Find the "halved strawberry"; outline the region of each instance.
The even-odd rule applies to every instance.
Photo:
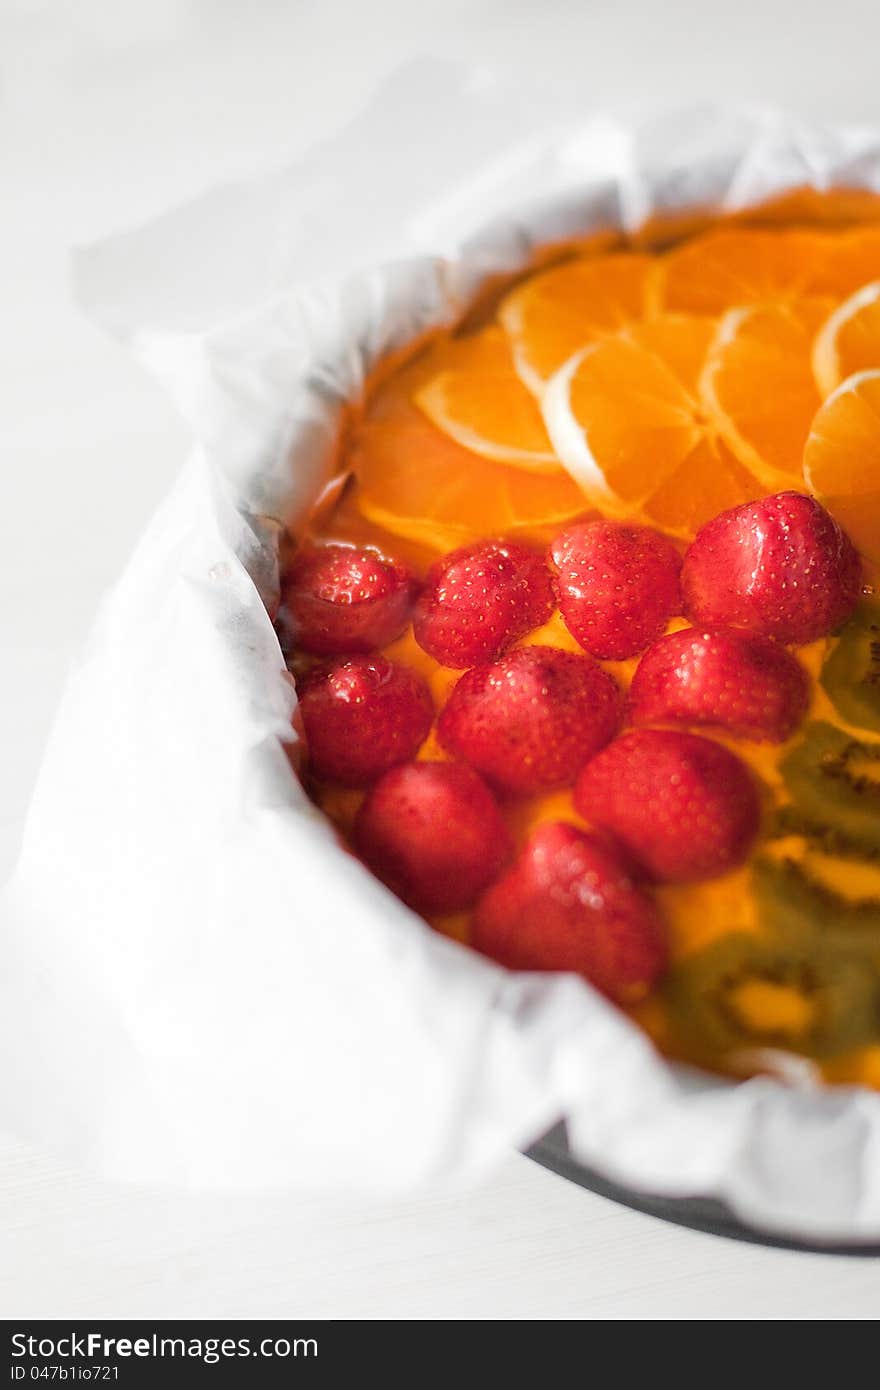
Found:
[[[697,625],[738,625],[788,644],[805,644],[830,633],[851,613],[861,593],[862,571],[858,553],[841,527],[815,499],[795,492],[783,492],[722,513],[699,531],[686,554],[681,575],[685,614]]]
[[[533,645],[515,649],[492,665],[477,666],[460,678],[438,720],[438,736],[445,749],[478,769],[498,789],[515,794],[531,794],[572,785],[581,766],[614,735],[621,721],[621,696],[613,679],[590,658],[551,647]]]
[[[354,829],[354,847],[374,873],[415,910],[427,914],[446,914],[465,909],[499,875],[512,850],[511,839],[492,794],[474,770],[459,764],[421,761],[406,763],[390,770],[371,789],[358,812]]]
[[[548,620],[554,604],[549,573],[542,553],[515,541],[481,541],[448,554],[430,568],[414,614],[414,636],[421,647],[445,667],[466,668],[497,658],[508,646]]]
[[[570,632],[587,651],[601,659],[622,660],[636,655],[664,631],[670,618],[681,612],[679,577],[682,558],[669,540],[650,528],[609,521],[594,521],[571,525],[559,533],[549,548],[560,612]]]
[[[471,942],[480,951],[513,970],[570,971],[583,975],[615,1001],[628,1004],[648,993],[665,969],[667,954],[665,933],[659,912],[650,897],[634,883],[623,859],[611,845],[562,821],[543,825],[533,832],[514,865],[481,899],[472,923]]]
[[[629,691],[629,716],[634,724],[675,723],[717,726],[743,738],[781,742],[790,737],[807,712],[810,687],[805,669],[795,657],[775,641],[737,628],[686,628],[660,638],[641,658]]]
[[[310,767],[316,777],[352,786],[364,786],[396,764],[411,759],[426,738],[433,722],[434,706],[427,685],[416,673],[377,654],[370,656],[356,655],[317,667],[298,681],[299,707],[305,734]]]
[[[290,644],[315,655],[334,655],[369,651],[385,646],[399,636],[408,623],[417,585],[408,567],[372,548],[337,544],[307,546],[297,553],[283,581],[279,622]]]
[[[732,752],[712,740],[689,733],[667,730],[640,729],[626,732],[591,759],[580,775],[574,793],[575,807],[585,819],[611,833],[644,871],[656,880],[689,881],[714,877],[744,862],[759,827],[760,805],[757,787],[746,765]]]

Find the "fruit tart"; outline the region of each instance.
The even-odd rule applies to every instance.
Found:
[[[337,473],[284,565],[278,630],[297,685],[309,791],[355,854],[429,924],[512,970],[575,972],[636,1019],[668,1056],[737,1076],[766,1072],[880,1086],[880,597],[873,596],[880,557],[880,208],[847,224],[829,195],[812,201],[813,221],[759,214],[714,222],[670,243],[662,227],[638,236],[551,247],[517,280],[490,287],[453,329],[431,334],[379,368],[342,432]]]

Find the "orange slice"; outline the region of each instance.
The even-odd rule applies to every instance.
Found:
[[[564,263],[529,279],[506,295],[497,314],[511,344],[516,371],[529,390],[539,397],[547,381],[574,353],[596,339],[648,316],[652,301],[651,289],[658,262],[651,256],[624,252]]]
[[[832,313],[816,335],[812,356],[813,372],[819,392],[824,397],[834,391],[841,382],[858,371],[880,368],[880,280],[876,280],[861,287]]]
[[[813,291],[824,266],[830,239],[826,233],[807,231],[771,231],[748,228],[711,230],[683,244],[664,258],[657,285],[660,302],[667,311],[717,315],[733,307],[781,300],[790,301]]]
[[[804,452],[804,476],[809,487],[838,520],[860,551],[876,560],[880,560],[880,373],[879,369],[857,373],[842,383],[816,413]]]
[[[810,362],[815,331],[828,311],[828,301],[804,299],[797,305],[775,303],[731,310],[722,318],[701,379],[701,395],[726,444],[746,468],[769,489],[801,484],[803,448],[820,398]]]
[[[430,421],[461,447],[484,458],[537,472],[559,472],[559,465],[548,438],[538,406],[515,372],[510,347],[502,330],[494,324],[474,336],[450,343],[446,352],[446,364],[415,393],[415,402]]]
[[[686,457],[675,471],[642,506],[641,515],[646,522],[683,539],[691,539],[699,528],[720,513],[763,495],[765,490],[759,483],[739,462],[717,435],[708,432],[699,445]]]
[[[579,488],[563,470],[540,474],[494,462],[469,451],[434,426],[412,400],[412,395],[434,374],[437,358],[434,352],[424,354],[376,391],[363,421],[352,437],[349,460],[358,484],[354,500],[358,513],[374,524],[432,550],[443,551],[487,535],[536,532],[584,513],[589,507]]]
[[[698,386],[717,325],[711,319],[672,314],[625,330],[579,352],[552,378],[543,399],[544,419],[557,452],[594,507],[616,517],[640,517],[679,535],[688,535],[719,510],[754,497],[757,486],[720,440],[714,423],[702,410]]]

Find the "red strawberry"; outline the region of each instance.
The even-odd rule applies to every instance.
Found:
[[[735,628],[686,629],[661,637],[643,656],[630,686],[629,711],[633,724],[675,723],[716,725],[744,738],[782,742],[790,736],[806,714],[809,701],[808,674],[794,656],[773,640]]]
[[[414,636],[421,647],[444,666],[463,669],[498,657],[507,647],[547,621],[554,605],[550,578],[542,553],[521,544],[501,540],[480,542],[457,550],[443,557],[430,570],[414,614]]]
[[[510,836],[491,793],[476,773],[461,764],[422,761],[403,764],[386,773],[367,795],[355,820],[354,845],[371,870],[411,907],[424,914],[446,914],[465,909],[499,875],[512,850]]]
[[[438,734],[445,749],[477,768],[498,788],[511,793],[530,794],[571,785],[586,760],[613,737],[621,721],[621,698],[614,680],[588,657],[549,647],[535,645],[515,649],[493,665],[478,666],[460,678],[438,720]]]
[[[320,655],[364,652],[385,646],[399,636],[409,620],[416,587],[414,578],[406,566],[371,549],[338,544],[310,546],[298,552],[284,580],[279,621],[291,643],[304,651]]]
[[[759,827],[760,806],[757,788],[746,765],[729,750],[708,739],[689,733],[661,730],[634,730],[623,734],[588,763],[576,784],[574,804],[583,817],[614,835],[637,864],[656,880],[686,881],[710,878],[743,863]]]
[[[541,825],[529,838],[513,868],[482,896],[472,924],[471,943],[483,953],[512,969],[544,971],[570,971],[583,975],[608,996],[621,1003],[635,1002],[652,988],[666,967],[667,953],[663,923],[653,901],[634,884],[620,855],[608,844],[564,822]]]
[[[860,559],[848,536],[816,500],[795,492],[785,492],[723,512],[700,530],[686,554],[682,574],[685,614],[699,625],[735,624],[787,643],[805,644],[829,633],[847,618],[859,598],[862,580]]]
[[[605,521],[595,521],[568,526],[555,538],[550,550],[559,607],[568,630],[585,649],[597,658],[620,660],[636,655],[664,631],[670,618],[682,612],[679,582],[681,559],[673,545],[660,534],[648,528]]]
[[[364,786],[394,765],[412,759],[430,730],[435,712],[427,684],[413,672],[378,655],[344,658],[312,670],[299,683],[299,704],[312,772],[318,777],[351,786]]]

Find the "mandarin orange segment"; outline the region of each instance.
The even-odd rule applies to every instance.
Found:
[[[584,512],[588,505],[579,488],[563,470],[542,475],[496,463],[475,455],[435,428],[415,405],[401,400],[394,411],[366,421],[355,437],[350,460],[359,486],[354,500],[361,514],[376,525],[439,552],[485,536],[531,530],[561,522]]]
[[[740,463],[770,490],[801,483],[803,446],[820,399],[812,372],[811,355],[815,331],[828,312],[828,301],[804,299],[798,304],[767,304],[728,311],[722,320],[708,357],[701,384],[703,402],[725,441]]]
[[[804,476],[809,487],[841,524],[861,551],[875,560],[880,560],[880,370],[860,372],[846,380],[821,407],[814,418],[804,453]]]
[[[651,290],[658,263],[653,257],[626,252],[564,263],[531,278],[510,292],[499,307],[498,318],[509,339],[517,372],[530,391],[539,396],[546,382],[572,355],[596,339],[647,317],[653,304]]]
[[[493,324],[472,337],[448,344],[443,367],[414,393],[414,401],[430,421],[461,447],[490,460],[538,472],[559,472],[559,465],[548,438],[538,406],[514,370],[510,347],[502,330]]]
[[[715,315],[735,307],[782,300],[791,301],[804,294],[819,293],[831,239],[823,232],[790,230],[782,232],[747,228],[711,230],[671,251],[664,259],[658,282],[658,295],[663,308],[669,311]]]
[[[671,316],[625,330],[597,343],[575,356],[551,381],[543,400],[544,418],[556,451],[591,502],[613,516],[632,515],[674,475],[707,435],[707,427],[699,408],[696,387],[705,354],[716,330],[713,320],[684,316]]]
[[[589,504],[563,468],[540,474],[488,460],[459,445],[452,437],[436,428],[414,402],[414,396],[447,365],[453,352],[463,361],[473,341],[439,338],[387,378],[372,393],[364,418],[352,435],[347,461],[358,482],[351,503],[367,522],[436,553],[488,535],[543,532],[561,522],[586,512]]]
[[[674,472],[642,506],[641,515],[645,522],[684,539],[692,538],[700,527],[723,511],[756,499],[764,490],[753,475],[743,467],[719,438],[709,434],[702,438]]]
[[[836,308],[816,334],[812,354],[812,365],[817,387],[822,397],[829,395],[846,378],[859,371],[880,368],[880,279],[863,286]]]

